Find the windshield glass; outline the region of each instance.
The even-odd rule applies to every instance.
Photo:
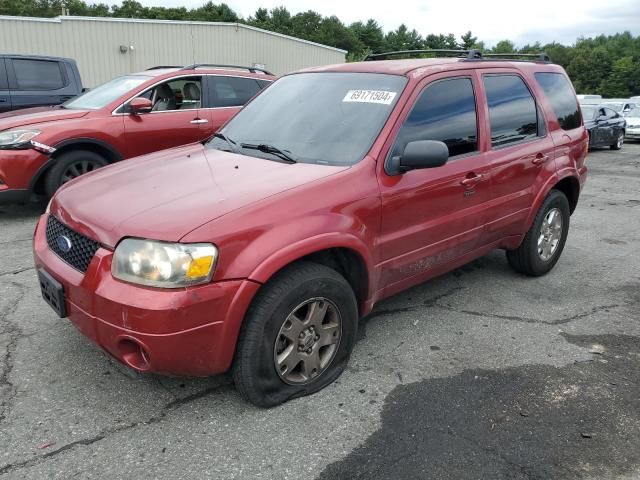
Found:
[[[637,107],[631,110],[630,111],[627,116],[629,117],[640,118],[640,108]]]
[[[583,119],[590,120],[588,119],[592,119],[595,117],[596,107],[594,106],[588,106],[582,105],[581,108],[583,116]]]
[[[267,145],[286,151],[297,161],[333,165],[351,165],[361,160],[370,148],[394,107],[407,81],[406,77],[384,74],[327,72],[296,74],[284,77],[274,83],[236,115],[221,131],[243,154],[272,159],[278,159],[273,154],[255,149],[242,148],[240,144]],[[213,138],[207,145],[211,148],[229,150],[229,144],[221,138]]]
[[[63,107],[68,109],[89,110],[96,110],[104,107],[112,102],[124,94],[134,89],[151,78],[148,76],[137,75],[135,76],[127,76],[116,78],[81,95],[63,104]]]

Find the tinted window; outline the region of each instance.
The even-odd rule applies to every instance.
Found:
[[[285,76],[275,82],[231,119],[221,132],[237,143],[269,144],[289,151],[298,161],[328,165],[350,165],[362,160],[387,120],[406,84],[407,80],[405,76],[367,73],[328,72],[324,73],[302,73]],[[273,155],[250,149],[241,149],[243,154],[275,160]],[[211,148],[229,149],[229,145],[221,139],[215,138],[207,145]]]
[[[18,59],[12,59],[18,90],[56,90],[64,87],[65,83],[60,66],[59,62],[53,61]]]
[[[7,76],[6,74],[5,61],[3,58],[0,58],[0,90],[4,90],[8,89]]]
[[[514,75],[488,75],[483,77],[489,109],[491,129],[492,146],[501,146],[538,137],[538,122],[536,104],[530,92],[521,77]]]
[[[421,94],[408,117],[400,130],[395,144],[392,150],[391,156],[401,155],[407,143],[418,140],[435,140],[444,142],[448,146],[451,157],[477,151],[477,122],[474,92],[471,80],[467,78],[457,78],[455,79],[439,81],[427,87]]]
[[[537,72],[535,77],[547,96],[551,104],[555,114],[562,129],[569,130],[579,127],[581,125],[580,118],[580,114],[576,97],[567,78],[563,75],[559,73],[555,73]]]
[[[265,88],[272,83],[272,82],[264,80],[256,80],[258,83],[261,89]]]
[[[221,107],[242,106],[256,94],[261,89],[257,82],[250,78],[228,77],[221,77],[209,77],[209,101],[211,107]]]

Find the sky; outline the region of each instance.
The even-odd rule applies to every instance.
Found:
[[[501,39],[511,39],[518,46],[537,41],[544,43],[555,41],[565,44],[573,44],[578,36],[594,36],[602,33],[611,34],[629,30],[635,35],[640,35],[640,0],[536,0],[532,2],[497,0],[396,0],[392,2],[373,1],[335,0],[312,1],[294,0],[212,0],[216,3],[226,3],[239,14],[245,18],[251,15],[260,7],[271,9],[278,6],[284,6],[293,14],[312,9],[326,16],[335,15],[347,24],[360,20],[375,18],[385,31],[396,29],[403,22],[411,29],[415,28],[421,35],[454,33],[457,37],[469,30],[490,47]],[[145,6],[184,6],[191,8],[204,4],[206,0],[140,0]]]

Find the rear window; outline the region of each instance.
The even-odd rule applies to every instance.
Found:
[[[229,77],[218,76],[216,77],[210,77],[209,93],[210,97],[209,101],[212,107],[227,107],[242,106],[256,94],[261,88],[257,81],[249,78]]]
[[[64,87],[65,83],[59,62],[43,60],[19,59],[12,60],[18,90],[56,90]]]
[[[580,113],[577,100],[568,80],[563,74],[547,72],[537,72],[535,77],[549,99],[555,114],[562,129],[567,130],[578,128],[581,124],[580,117]]]
[[[538,113],[535,101],[531,93],[521,77],[517,75],[485,75],[483,79],[489,108],[492,146],[497,147],[532,139],[538,137]]]

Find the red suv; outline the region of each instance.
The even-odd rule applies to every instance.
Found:
[[[344,369],[355,342],[358,319],[370,313],[378,301],[497,249],[506,249],[509,264],[520,273],[537,276],[550,271],[561,255],[586,172],[587,139],[575,93],[563,69],[547,61],[495,61],[469,51],[468,57],[370,61],[314,68],[283,77],[249,103],[209,143],[189,145],[115,165],[68,183],[54,196],[34,235],[35,261],[44,297],[61,317],[67,316],[84,334],[109,353],[137,371],[206,376],[232,369],[235,383],[245,397],[259,406],[269,406],[327,387]]]
[[[207,65],[191,65],[187,67],[158,67],[140,73],[117,78],[65,103],[61,106],[33,108],[0,115],[0,202],[18,202],[28,200],[32,193],[51,195],[63,184],[71,179],[111,163],[168,148],[204,140],[215,132],[250,99],[275,78],[268,72],[257,68]]]

